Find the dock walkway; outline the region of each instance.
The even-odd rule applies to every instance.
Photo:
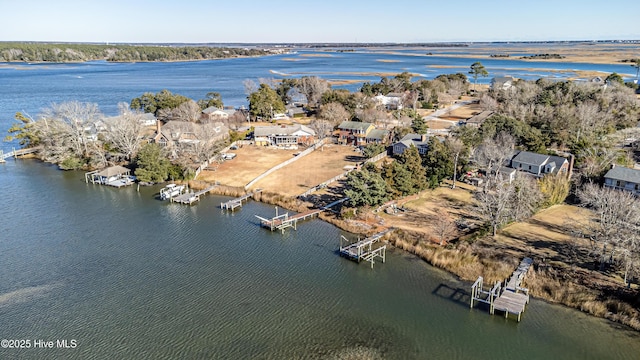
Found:
[[[504,312],[506,319],[510,313],[516,315],[519,322],[527,304],[530,299],[528,289],[521,287],[523,281],[533,262],[531,258],[525,257],[513,273],[509,279],[505,281],[504,288],[500,282],[496,282],[489,292],[483,289],[483,278],[480,276],[472,286],[471,303],[471,309],[474,305],[474,301],[486,303],[490,306],[490,314],[494,314],[496,310]]]
[[[13,157],[16,158],[19,156],[21,156],[37,152],[41,148],[39,147],[36,147],[32,148],[28,148],[15,150],[15,149],[7,153],[4,153],[1,149],[0,152],[0,163],[6,162],[6,159]]]
[[[314,209],[291,216],[287,213],[281,215],[277,215],[270,219],[268,219],[255,215],[261,222],[262,227],[270,229],[271,231],[280,230],[284,233],[285,229],[292,227],[296,230],[297,222],[302,221],[313,217],[318,215],[325,210],[321,209]]]
[[[214,189],[217,185],[213,185],[203,190],[201,190],[197,192],[191,192],[187,193],[171,198],[172,203],[173,202],[177,202],[182,204],[186,204],[190,205],[198,201],[199,201],[200,197],[201,196],[205,194]]]
[[[387,229],[363,240],[352,243],[343,236],[341,236],[340,243],[340,254],[348,258],[359,262],[363,260],[370,262],[372,269],[374,265],[376,257],[381,258],[383,263],[386,261],[386,245],[375,248],[373,248],[373,244],[378,243],[385,234],[393,229]],[[343,247],[343,243],[348,244]]]
[[[262,191],[261,189],[256,189],[255,191],[247,194],[241,197],[224,202],[220,204],[221,209],[225,210],[229,210],[233,211],[237,208],[242,206],[243,202],[247,200],[253,196],[253,195],[258,193]]]

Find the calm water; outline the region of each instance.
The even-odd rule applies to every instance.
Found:
[[[389,252],[387,263],[371,268],[342,259],[335,253],[341,231],[330,225],[314,219],[283,235],[259,229],[254,215],[271,216],[273,207],[251,202],[234,214],[223,213],[216,207],[224,198],[208,196],[192,208],[154,200],[158,188],[114,189],[84,184],[82,172],[60,172],[54,167],[30,160],[10,162],[0,167],[0,339],[77,340],[77,349],[0,350],[0,359],[224,358],[237,359],[343,358],[347,357],[403,359],[636,359],[640,351],[639,335],[565,308],[533,300],[520,324],[480,310],[468,310],[468,285],[402,252]],[[381,63],[382,54],[335,54],[331,57],[305,57],[300,54],[264,58],[166,64],[105,64],[26,65],[17,69],[0,68],[0,129],[7,129],[16,110],[35,114],[50,103],[71,100],[97,102],[105,112],[115,113],[115,103],[163,88],[197,98],[212,90],[220,91],[227,103],[243,104],[242,79],[273,76],[271,70],[296,76],[331,72],[392,71],[413,66],[427,69],[421,57],[403,57],[403,63]],[[15,144],[2,143],[2,149],[9,149]],[[298,61],[283,60],[297,56]]]
[[[84,184],[82,173],[61,171],[29,159],[0,166],[0,196],[3,200],[0,251],[0,337],[22,339],[77,339],[77,349],[0,350],[0,358],[149,358],[273,358],[334,358],[351,354],[394,359],[605,359],[633,359],[640,351],[639,334],[615,328],[614,324],[533,299],[520,324],[480,310],[468,310],[468,285],[402,252],[391,251],[386,264],[380,264],[373,269],[341,258],[335,253],[341,231],[319,220],[308,221],[284,235],[259,228],[253,215],[267,216],[275,212],[272,206],[251,202],[234,214],[223,213],[216,207],[224,198],[208,196],[194,207],[160,202],[153,197],[158,188],[116,189]]]

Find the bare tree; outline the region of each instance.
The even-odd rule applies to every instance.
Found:
[[[258,84],[256,84],[256,82],[250,79],[246,79],[243,81],[244,93],[248,96],[258,90]]]
[[[40,117],[42,121],[46,124],[45,129],[52,130],[45,134],[49,139],[49,144],[57,146],[64,145],[70,150],[72,155],[81,158],[88,154],[88,145],[91,140],[91,128],[95,123],[103,117],[96,103],[83,103],[76,101],[71,101],[57,104],[55,103],[49,108],[44,109]]]
[[[610,164],[614,163],[618,155],[617,150],[612,148],[596,146],[587,148],[581,151],[580,156],[582,158],[581,173],[585,178],[594,178],[600,176],[604,173],[605,170],[609,168]]]
[[[342,121],[349,119],[350,115],[348,111],[344,107],[341,103],[333,102],[320,106],[319,117],[320,118],[327,121],[333,125],[337,125]]]
[[[496,100],[488,94],[484,93],[481,98],[480,101],[480,106],[481,106],[483,110],[495,111],[498,109],[499,105],[497,100]]]
[[[508,181],[498,177],[488,179],[481,191],[476,192],[475,196],[478,201],[476,207],[479,215],[485,219],[492,229],[492,235],[495,237],[497,233],[497,229],[508,222],[511,217],[512,212],[512,203],[514,188]]]
[[[511,216],[513,220],[518,221],[524,220],[534,214],[544,198],[536,180],[528,176],[518,173],[511,185],[513,188],[513,194],[511,204]]]
[[[200,120],[202,113],[200,106],[193,100],[189,100],[181,104],[177,107],[173,109],[165,108],[167,109],[161,109],[158,113],[158,119],[159,119],[165,122],[172,121],[178,121],[197,122]]]
[[[143,114],[138,111],[131,110],[126,102],[119,104],[120,114],[118,117],[107,119],[105,121],[105,141],[109,142],[113,148],[124,154],[127,160],[131,160],[131,158],[135,156],[142,144],[143,132],[144,129],[141,120]]]
[[[515,139],[509,133],[501,132],[494,138],[486,138],[481,145],[476,148],[474,155],[478,165],[485,168],[488,175],[495,167],[497,171],[499,167],[503,165],[504,161],[512,155],[515,144]]]
[[[315,76],[306,76],[299,79],[297,83],[297,88],[301,94],[305,95],[307,101],[310,106],[318,106],[322,96],[326,91],[330,89],[330,85],[327,81]]]
[[[629,241],[629,234],[638,232],[638,224],[640,224],[640,204],[638,199],[631,193],[610,188],[601,187],[590,182],[576,193],[583,204],[593,209],[597,216],[597,219],[591,223],[591,235],[594,240],[600,247],[600,258],[601,270],[603,270],[608,255],[611,262],[618,247],[624,248],[626,244],[631,249],[635,248],[636,241]]]
[[[452,189],[455,189],[456,184],[457,170],[459,160],[461,155],[465,154],[467,150],[466,147],[462,141],[456,138],[447,138],[446,144],[449,149],[450,154],[454,157],[454,171],[452,181]]]
[[[312,129],[315,131],[319,139],[324,139],[331,131],[334,127],[334,126],[330,121],[326,120],[320,118],[313,121],[311,124]]]
[[[449,214],[449,213],[441,209],[436,212],[435,219],[432,224],[435,233],[439,240],[439,245],[444,245],[445,240],[454,235],[457,229],[454,221]]]

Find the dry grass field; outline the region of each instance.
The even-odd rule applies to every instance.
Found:
[[[212,182],[217,181],[224,185],[239,187],[244,186],[252,180],[272,167],[285,161],[293,157],[293,154],[301,150],[290,150],[272,149],[264,147],[248,146],[242,146],[244,147],[231,151],[237,155],[236,159],[225,161],[218,165],[215,171],[209,170],[203,171],[197,179]]]
[[[310,188],[336,176],[344,172],[346,166],[354,166],[364,160],[359,153],[354,151],[352,147],[348,146],[330,145],[325,145],[323,149],[317,150],[268,176],[254,185],[255,188],[261,188],[266,191],[279,193],[288,196],[297,196]]]
[[[457,187],[456,189],[452,189],[446,185],[444,185],[434,190],[428,190],[416,195],[404,199],[398,203],[398,207],[405,209],[392,215],[380,211],[380,215],[384,220],[385,226],[389,226],[425,234],[433,240],[431,241],[436,241],[435,237],[434,224],[439,212],[444,212],[448,214],[452,222],[457,220],[470,226],[475,225],[478,221],[476,217],[472,215],[472,208],[474,201],[472,192],[468,189]],[[449,238],[456,238],[463,234],[460,232],[454,232]]]
[[[502,229],[496,236],[496,245],[500,247],[505,251],[516,255],[527,254],[538,258],[545,259],[551,263],[558,262],[567,264],[587,261],[589,242],[585,239],[577,239],[571,236],[571,232],[582,224],[586,224],[593,213],[586,209],[571,205],[557,205],[539,212],[531,218],[525,221],[512,224]]]

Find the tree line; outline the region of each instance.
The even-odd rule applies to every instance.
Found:
[[[222,47],[194,46],[184,46],[180,47],[172,46],[124,45],[76,44],[26,43],[0,42],[0,62],[79,62],[97,60],[104,60],[112,62],[159,61],[178,61],[201,60],[246,56],[257,56],[269,54],[263,50],[257,49]]]

